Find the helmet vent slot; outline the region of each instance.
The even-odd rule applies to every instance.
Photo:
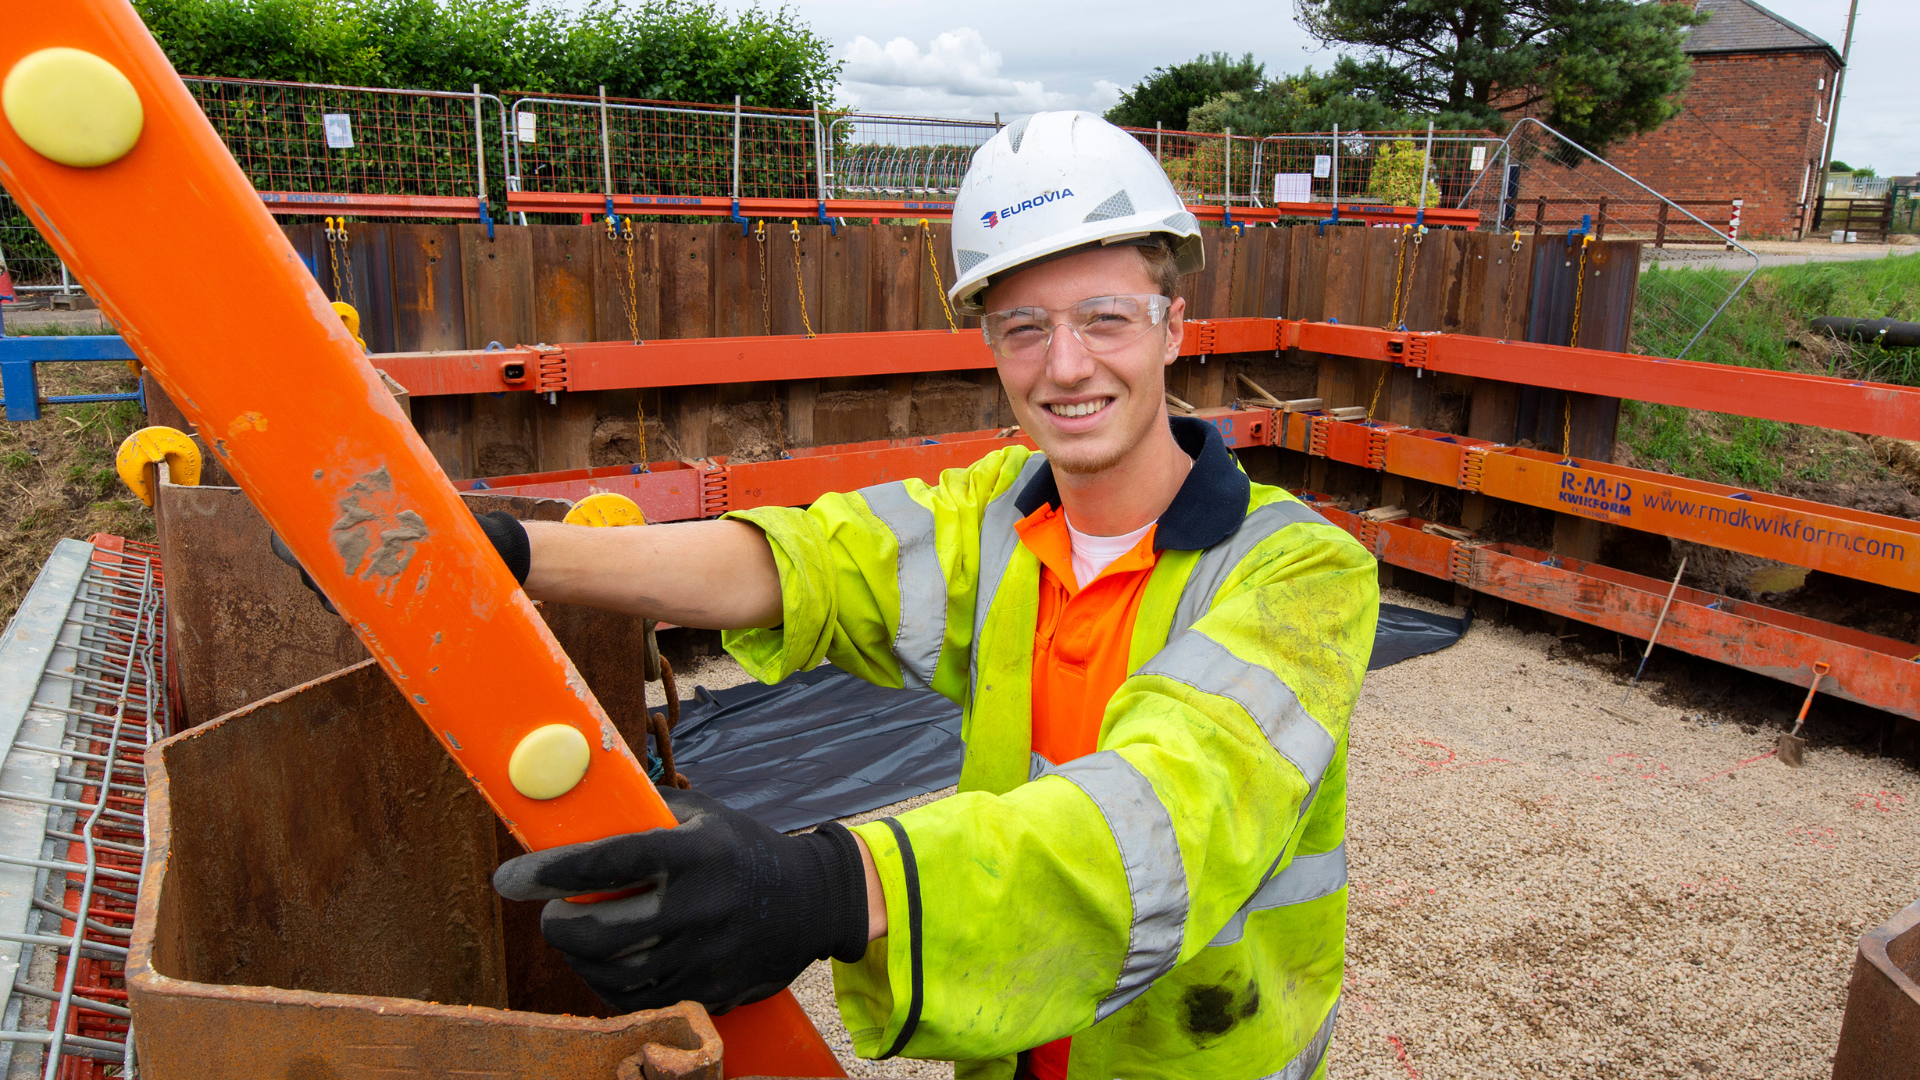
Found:
[[[1106,199],[1092,210],[1083,218],[1083,222],[1093,222],[1131,216],[1137,213],[1128,193],[1123,189]]]
[[[954,252],[960,274],[966,274],[981,262],[989,258],[988,253],[964,249],[959,249]]]
[[[1007,130],[1011,151],[1017,154],[1020,150],[1026,129],[1031,119],[1031,115],[1021,117],[1010,124]]]

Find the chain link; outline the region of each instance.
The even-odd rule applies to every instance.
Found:
[[[335,301],[344,298],[346,303],[358,312],[356,285],[351,266],[351,257],[347,222],[345,217],[327,217],[325,233],[333,282]],[[349,264],[343,293],[340,266],[342,260]]]
[[[630,341],[640,343],[634,227],[631,218],[609,219],[607,225],[607,238],[617,244],[624,243],[625,267],[626,272],[623,279],[617,267],[614,275],[616,287],[628,324]],[[644,423],[641,441],[644,447]]]
[[[811,338],[817,336],[811,327],[804,290],[801,256],[801,234],[797,219],[792,222],[791,238],[793,243],[792,247],[796,287],[799,299],[800,312],[806,337]]]
[[[1582,238],[1576,276],[1576,293],[1568,344],[1577,348],[1584,289],[1588,247],[1595,240],[1590,233]],[[1563,425],[1563,457],[1571,460],[1571,408],[1573,391],[1566,391]]]
[[[929,220],[922,218],[919,223],[930,266],[933,271],[937,292],[950,332],[958,332],[956,321],[948,300],[943,278],[936,257],[934,240]]]
[[[763,324],[763,333],[771,336],[770,317],[770,295],[768,265],[767,261],[765,219],[758,219],[755,224],[754,235],[759,256],[760,274],[760,292],[762,300]]]

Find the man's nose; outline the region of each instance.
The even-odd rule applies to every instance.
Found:
[[[1061,322],[1051,327],[1047,348],[1047,373],[1050,380],[1062,387],[1072,386],[1092,376],[1096,366],[1093,356],[1071,323]]]

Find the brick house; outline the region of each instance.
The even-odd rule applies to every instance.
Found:
[[[1798,238],[1819,194],[1819,172],[1839,55],[1830,44],[1750,0],[1697,0],[1695,9],[1712,17],[1691,31],[1683,47],[1691,59],[1692,78],[1684,96],[1682,112],[1658,130],[1615,145],[1608,154],[1610,162],[1673,200],[1743,198],[1742,236]]]

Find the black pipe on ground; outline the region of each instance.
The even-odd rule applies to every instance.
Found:
[[[1835,317],[1819,317],[1810,321],[1812,329],[1838,338],[1878,344],[1884,348],[1920,347],[1920,323],[1896,321],[1890,318],[1874,319]]]

